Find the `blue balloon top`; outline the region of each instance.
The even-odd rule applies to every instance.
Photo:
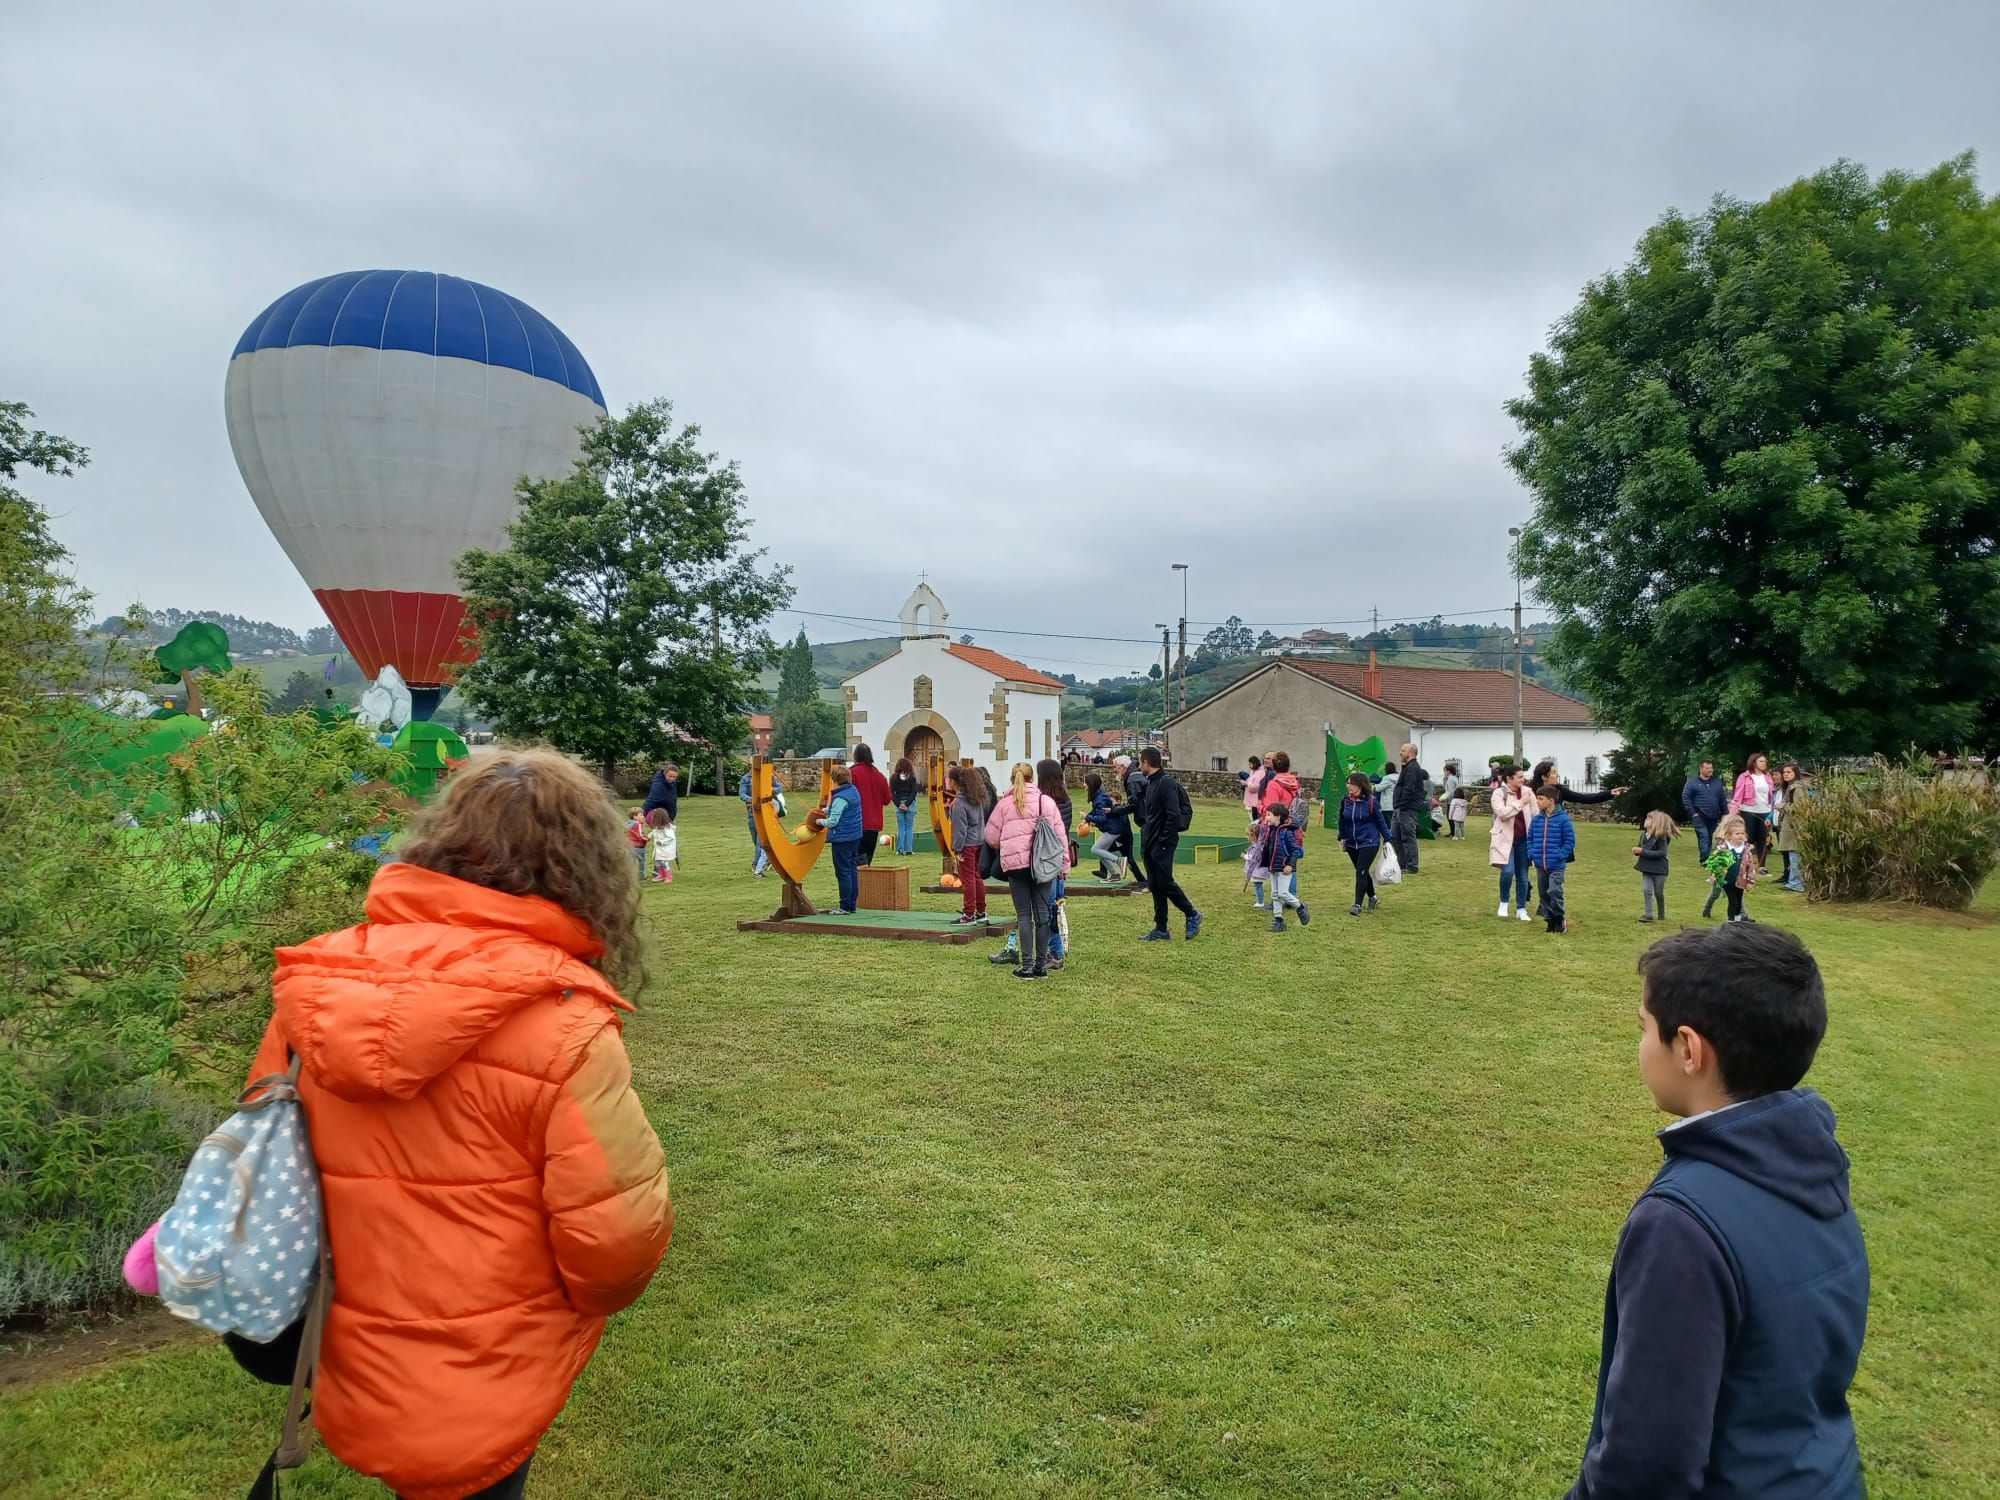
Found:
[[[268,348],[314,345],[403,350],[512,368],[561,384],[604,406],[601,390],[586,361],[570,340],[546,318],[524,302],[483,284],[433,272],[372,270],[336,274],[305,283],[276,300],[246,328],[232,356]]]

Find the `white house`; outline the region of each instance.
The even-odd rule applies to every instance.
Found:
[[[921,776],[928,753],[942,753],[948,762],[968,758],[985,767],[1002,787],[1013,763],[1061,756],[1063,682],[989,649],[951,640],[948,610],[927,583],[920,583],[901,608],[901,645],[895,653],[844,679],[848,745],[868,743],[885,773],[899,757],[909,756]]]
[[[1514,683],[1510,672],[1378,665],[1371,654],[1370,664],[1288,658],[1272,661],[1166,722],[1174,764],[1187,770],[1239,770],[1251,754],[1284,748],[1300,775],[1323,775],[1328,732],[1351,746],[1378,735],[1390,750],[1404,742],[1415,743],[1422,764],[1435,773],[1455,759],[1468,774],[1482,773],[1491,755],[1512,753]],[[1597,786],[1607,772],[1608,757],[1624,740],[1615,729],[1595,723],[1588,705],[1527,680],[1522,691],[1525,754],[1532,760],[1555,758],[1566,782],[1580,789]]]

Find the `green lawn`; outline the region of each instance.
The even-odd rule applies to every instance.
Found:
[[[1589,1420],[1605,1270],[1623,1214],[1656,1165],[1655,1117],[1635,1071],[1635,955],[1659,929],[1639,927],[1629,831],[1586,827],[1569,888],[1578,931],[1563,939],[1496,918],[1484,841],[1425,846],[1424,873],[1363,920],[1345,916],[1345,861],[1317,831],[1305,883],[1318,920],[1277,937],[1248,908],[1237,864],[1183,869],[1211,924],[1196,944],[1140,945],[1141,899],[1072,901],[1073,965],[1047,984],[1021,984],[985,961],[989,949],[737,933],[734,922],[775,906],[777,879],[753,883],[737,806],[685,802],[682,879],[647,891],[656,977],[626,1037],[674,1173],[680,1228],[661,1277],[620,1319],[543,1448],[535,1493],[545,1496],[1554,1495],[1570,1480]],[[1875,1270],[1872,1325],[1854,1398],[1874,1496],[2000,1496],[2000,1175],[1991,1146],[2000,1106],[2000,901],[1962,917],[1822,907],[1760,889],[1751,910],[1806,937],[1829,979],[1833,1026],[1812,1079],[1840,1112]],[[241,1493],[274,1438],[283,1393],[250,1387],[214,1347],[190,1343],[0,1404],[0,1470],[10,1496],[203,1497]],[[311,1497],[381,1494],[320,1454],[295,1490]],[[1701,890],[1691,846],[1680,846],[1674,921],[1695,919]],[[1199,828],[1236,832],[1221,806],[1203,807]]]

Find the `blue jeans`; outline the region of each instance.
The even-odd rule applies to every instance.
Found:
[[[1712,850],[1712,843],[1715,825],[1697,816],[1693,821],[1698,844],[1699,858],[1705,863]]]
[[[754,852],[753,867],[753,874],[760,874],[769,862],[768,856],[763,848],[757,827],[754,811],[746,809],[746,821]]]
[[[1058,908],[1066,893],[1066,876],[1060,876],[1053,882],[1048,908],[1048,922],[1050,933],[1050,957],[1063,958],[1067,949],[1058,920]]]
[[[852,911],[857,910],[858,892],[858,874],[862,841],[856,839],[847,841],[830,843],[838,891],[838,904],[841,910]]]
[[[1526,838],[1516,838],[1512,846],[1509,862],[1499,868],[1499,899],[1502,904],[1509,903],[1511,890],[1514,894],[1515,903],[1525,908],[1531,898],[1529,849]]]
[[[915,821],[914,807],[897,807],[896,812],[897,824],[895,850],[900,855],[910,855],[914,853]]]
[[[1066,895],[1066,876],[1060,876],[1052,883],[1046,909],[1046,924],[1048,931],[1048,957],[1058,959],[1065,958],[1066,946],[1058,920],[1058,907]],[[1019,951],[1022,942],[1018,922],[1015,931],[1009,933],[1005,947],[1010,952]]]

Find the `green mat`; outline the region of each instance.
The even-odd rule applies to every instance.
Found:
[[[1202,857],[1204,862],[1213,859],[1220,863],[1241,858],[1248,848],[1248,838],[1233,836],[1183,834],[1174,860],[1177,865],[1196,863],[1196,849],[1215,849],[1215,854]],[[933,835],[926,831],[916,834],[915,849],[918,854],[937,855],[937,846]],[[1088,861],[1088,841],[1079,841],[1080,860]]]
[[[837,925],[914,930],[982,930],[982,924],[968,924],[968,928],[961,928],[955,923],[956,912],[927,910],[893,911],[864,909],[843,917],[827,911],[801,920]],[[1012,926],[1012,918],[995,919],[993,926]]]

